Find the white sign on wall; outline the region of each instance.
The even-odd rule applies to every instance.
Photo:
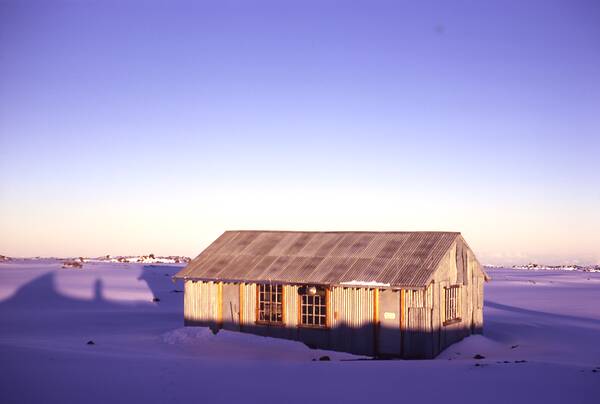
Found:
[[[392,312],[384,312],[384,319],[390,320],[394,320],[396,317],[396,313]]]

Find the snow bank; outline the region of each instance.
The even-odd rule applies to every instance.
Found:
[[[91,263],[82,271],[64,271],[57,260],[15,261],[0,264],[0,362],[3,368],[0,383],[0,403],[72,403],[141,402],[145,403],[196,402],[283,401],[287,403],[326,402],[393,402],[399,399],[424,402],[453,401],[452,393],[469,382],[469,394],[454,396],[463,403],[595,403],[600,395],[600,308],[600,273],[492,269],[493,281],[485,285],[485,334],[468,338],[450,347],[433,361],[374,361],[341,353],[312,350],[301,343],[221,330],[216,336],[204,327],[182,327],[183,297],[180,284],[172,284],[171,277],[181,266],[110,263]],[[314,361],[325,354],[332,359],[328,362]]]
[[[214,333],[206,327],[182,327],[163,334],[161,337],[164,342],[171,345],[178,344],[197,344],[205,342],[215,338],[216,337]]]

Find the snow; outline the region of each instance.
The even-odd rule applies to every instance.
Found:
[[[511,268],[515,269],[538,270],[548,270],[555,271],[559,270],[564,271],[572,271],[595,272],[600,272],[600,265],[589,265],[585,266],[577,265],[561,265],[553,266],[549,265],[531,264],[525,265],[516,265]]]
[[[300,343],[225,331],[214,335],[206,328],[182,328],[182,285],[172,283],[171,278],[183,265],[155,266],[140,264],[85,263],[83,270],[63,270],[59,260],[13,260],[0,265],[0,403],[86,403],[253,402],[395,402],[404,400],[503,403],[596,403],[600,393],[600,273],[488,269],[493,281],[486,284],[485,334],[470,337],[450,347],[434,360],[418,361],[373,361],[343,353],[312,350]],[[324,355],[331,356],[331,362],[313,361]],[[485,356],[480,360],[472,359],[475,354]]]
[[[377,287],[388,287],[391,285],[388,283],[382,283],[374,281],[363,281],[353,280],[351,281],[345,282],[341,282],[340,285],[349,285],[358,286]]]
[[[190,257],[174,256],[156,256],[152,255],[130,256],[121,256],[113,257],[109,256],[97,258],[83,258],[84,262],[90,262],[101,263],[105,262],[116,263],[132,263],[155,264],[176,264],[185,263],[190,261]]]

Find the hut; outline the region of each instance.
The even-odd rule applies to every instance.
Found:
[[[378,357],[433,358],[451,344],[473,333],[481,333],[483,328],[483,286],[487,276],[472,251],[459,232],[306,232],[284,231],[226,231],[173,278],[184,281],[184,321],[186,326],[210,326],[214,332],[224,329],[301,341],[311,347]]]

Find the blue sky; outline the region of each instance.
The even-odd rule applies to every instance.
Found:
[[[386,230],[460,230],[484,263],[506,264],[530,261],[600,263],[600,117],[600,8],[595,1],[491,2],[266,2],[0,1],[0,255],[195,254],[225,229]]]

